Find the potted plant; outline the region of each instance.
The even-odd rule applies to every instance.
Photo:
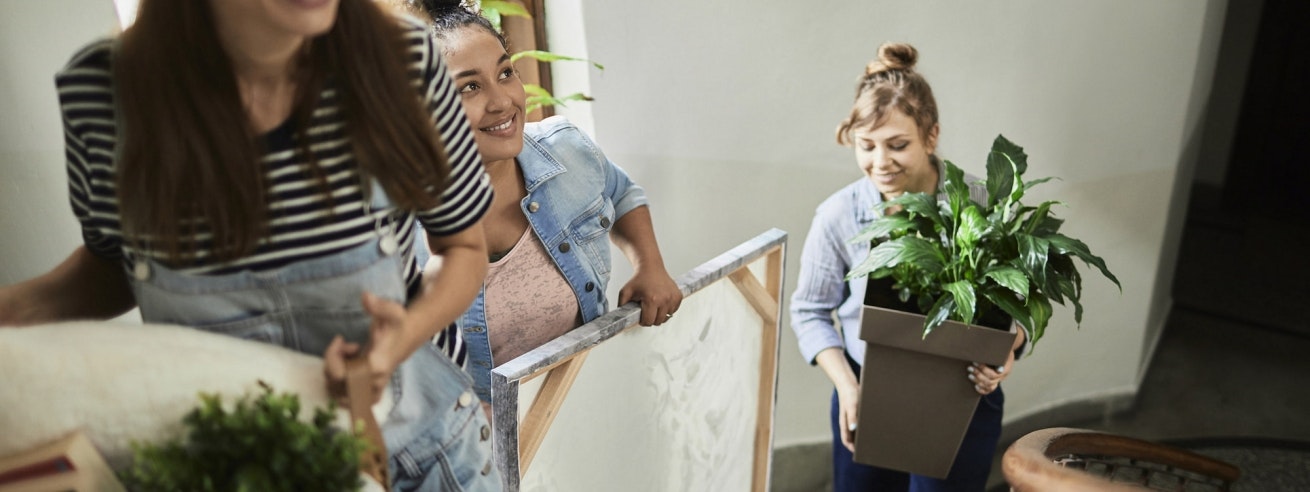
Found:
[[[360,458],[370,447],[366,440],[332,426],[335,406],[315,409],[310,423],[300,420],[301,405],[298,396],[290,393],[276,394],[261,381],[262,393],[255,398],[243,397],[226,409],[218,395],[200,394],[201,404],[184,417],[185,437],[158,444],[134,444],[135,456],[131,467],[121,472],[120,477],[130,490],[159,491],[170,490],[357,491],[367,485],[361,474]]]
[[[869,343],[862,371],[885,375],[862,384],[859,429],[869,439],[857,439],[856,460],[933,476],[945,477],[979,398],[959,372],[961,362],[1004,363],[1014,339],[1007,331],[1012,321],[1018,324],[1032,345],[1041,339],[1052,315],[1052,303],[1073,303],[1075,323],[1082,322],[1082,278],[1073,260],[1077,258],[1119,286],[1119,281],[1083,242],[1058,232],[1064,221],[1054,216],[1051,208],[1061,202],[1048,200],[1035,207],[1020,203],[1029,189],[1052,178],[1024,181],[1028,158],[1021,147],[998,135],[986,160],[986,203],[974,202],[964,172],[949,161],[944,162],[944,178],[940,196],[924,193],[907,193],[877,206],[884,215],[860,232],[851,242],[872,242],[868,258],[849,273],[847,279],[869,277],[860,335]],[[895,444],[914,442],[915,453]],[[974,328],[975,323],[1001,330]],[[890,370],[904,377],[885,377]],[[888,401],[907,402],[889,406]]]

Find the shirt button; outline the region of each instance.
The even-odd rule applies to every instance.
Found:
[[[458,401],[458,408],[466,407],[472,403],[473,399],[473,394],[470,392],[464,392],[459,396]]]
[[[488,475],[491,471],[492,466],[492,462],[488,461],[484,466],[485,467],[481,470],[481,474],[484,476]]]
[[[560,252],[564,253],[568,253],[570,251],[571,247],[569,243],[565,242],[560,244],[558,248]]]
[[[139,281],[144,281],[150,278],[151,271],[149,265],[143,260],[135,263],[133,270],[133,277]]]
[[[539,203],[537,202],[531,202],[528,206],[528,211],[532,213],[534,213],[538,211],[540,207]]]
[[[481,441],[485,441],[489,439],[491,434],[491,429],[486,425],[481,426]]]
[[[594,290],[595,286],[593,282],[587,282],[584,287],[585,291],[587,292],[591,292]]]
[[[473,326],[475,327],[466,328],[465,332],[472,333],[480,333],[484,331],[484,327],[478,326]]]
[[[604,228],[609,228],[611,223],[609,218],[607,217],[602,216],[600,219],[600,225]]]

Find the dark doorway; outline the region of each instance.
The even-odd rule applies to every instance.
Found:
[[[1267,0],[1260,2],[1233,0],[1229,3],[1211,108],[1219,98],[1242,98],[1235,115],[1212,114],[1207,117],[1235,118],[1223,138],[1232,138],[1219,180],[1198,180],[1194,185],[1174,282],[1174,296],[1176,308],[1232,321],[1240,325],[1310,336],[1310,317],[1306,314],[1310,299],[1310,254],[1310,192],[1304,189],[1310,182],[1310,48],[1310,4],[1301,0]],[[1244,87],[1220,83],[1245,56],[1249,61]],[[1247,26],[1233,26],[1247,15]]]

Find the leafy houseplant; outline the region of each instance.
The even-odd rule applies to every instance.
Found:
[[[271,388],[261,382],[264,392],[252,400],[248,395],[237,401],[230,411],[225,408],[217,395],[201,394],[201,405],[183,417],[186,439],[155,445],[134,444],[135,458],[132,466],[119,475],[129,490],[158,491],[356,491],[363,485],[359,471],[360,455],[368,445],[364,439],[332,427],[332,407],[315,409],[312,423],[301,422],[298,418],[300,407],[299,398],[293,394],[274,394]]]
[[[1059,201],[1047,201],[1033,208],[1019,202],[1032,187],[1052,179],[1045,178],[1024,182],[1023,175],[1027,169],[1027,157],[1022,148],[1002,136],[997,137],[987,158],[986,204],[972,202],[963,171],[946,160],[943,201],[928,193],[907,193],[878,205],[879,212],[898,209],[873,222],[852,239],[852,243],[874,242],[868,258],[849,273],[847,279],[869,276],[876,279],[890,277],[900,302],[914,302],[925,317],[924,337],[948,318],[968,324],[998,308],[1018,322],[1034,345],[1042,336],[1052,314],[1051,300],[1062,305],[1067,300],[1073,304],[1076,324],[1082,322],[1082,278],[1073,261],[1074,257],[1095,268],[1122,289],[1118,281],[1101,258],[1091,253],[1086,243],[1057,232],[1064,221],[1054,216],[1051,209]]]
[[[528,94],[525,111],[529,113],[546,106],[565,106],[568,101],[593,101],[591,97],[582,93],[576,93],[564,96],[558,97],[539,85],[535,84],[523,84]],[[493,26],[496,30],[503,33],[502,26],[502,18],[508,16],[521,17],[531,19],[531,14],[520,4],[512,1],[498,0],[482,0],[480,4],[480,12]],[[547,63],[557,61],[576,61],[589,63],[599,70],[604,70],[604,66],[593,61],[539,50],[528,50],[511,53],[511,64],[525,57]]]

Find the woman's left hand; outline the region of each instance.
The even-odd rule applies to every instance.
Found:
[[[324,354],[326,376],[333,394],[344,402],[344,382],[346,375],[345,360],[360,355],[361,349],[369,367],[373,403],[378,402],[395,369],[406,359],[412,350],[406,336],[407,313],[405,307],[398,303],[365,292],[361,300],[365,311],[371,315],[370,340],[366,349],[357,344],[345,342],[340,336],[335,337]]]
[[[642,326],[660,325],[669,320],[679,308],[683,295],[675,282],[664,269],[647,271],[637,271],[632,278],[619,292],[619,306],[631,301],[639,301],[641,306],[641,314],[639,322]]]
[[[967,367],[967,376],[970,381],[974,383],[974,389],[981,395],[987,395],[997,390],[1001,382],[1010,375],[1015,359],[1014,351],[1011,350],[1004,365],[998,368],[994,368],[989,365],[976,362]]]

